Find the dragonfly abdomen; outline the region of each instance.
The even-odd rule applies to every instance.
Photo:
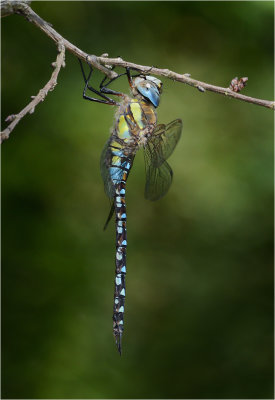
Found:
[[[121,164],[125,166],[123,172],[121,181],[115,184],[115,190],[114,202],[116,221],[116,256],[115,263],[116,267],[115,272],[115,290],[114,297],[113,320],[113,333],[115,337],[118,350],[121,355],[121,343],[124,326],[124,309],[126,290],[125,286],[126,264],[127,233],[126,230],[126,221],[127,217],[126,212],[125,196],[126,192],[126,182],[131,166],[130,162],[125,161]]]

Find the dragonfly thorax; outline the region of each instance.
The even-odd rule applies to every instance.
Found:
[[[133,78],[133,83],[132,92],[134,96],[138,96],[139,95],[154,105],[154,107],[158,107],[160,99],[160,95],[162,92],[162,82],[158,79],[152,76],[139,76],[134,79]]]

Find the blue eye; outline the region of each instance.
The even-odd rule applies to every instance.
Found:
[[[140,94],[150,101],[155,107],[158,107],[160,98],[160,94],[157,88],[154,86],[144,88],[143,86],[139,85],[138,84],[137,88]]]

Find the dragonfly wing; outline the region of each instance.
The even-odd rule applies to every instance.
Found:
[[[159,199],[165,195],[169,189],[172,182],[173,173],[171,168],[167,162],[163,161],[159,167],[155,167],[152,163],[152,157],[150,148],[148,146],[144,149],[145,167],[146,173],[145,196],[146,199],[154,201]]]
[[[152,200],[158,200],[166,194],[172,182],[173,172],[166,160],[172,153],[181,136],[182,126],[182,122],[179,118],[166,125],[158,125],[155,129],[144,150],[146,175],[145,194],[145,198]]]
[[[151,138],[149,139],[148,144],[154,151],[152,154],[152,162],[155,167],[160,166],[163,162],[168,159],[174,150],[181,136],[182,128],[182,119],[177,119],[173,121],[166,125],[158,125],[154,131]]]
[[[110,221],[111,220],[115,210],[114,200],[111,201],[110,211],[107,218],[106,222],[105,222],[103,230],[107,230],[106,229]]]
[[[115,191],[114,185],[111,179],[110,170],[111,164],[112,154],[111,150],[109,146],[109,141],[107,141],[102,152],[100,162],[100,166],[101,174],[104,184],[104,189],[107,196],[111,199],[114,197]]]

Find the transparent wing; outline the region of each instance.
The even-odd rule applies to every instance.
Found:
[[[106,229],[110,221],[111,220],[115,210],[114,200],[110,201],[111,204],[110,205],[110,210],[106,221],[104,225],[103,230],[107,230]]]
[[[155,167],[152,163],[152,157],[151,150],[147,145],[144,151],[145,165],[146,175],[145,194],[145,198],[154,201],[159,199],[165,195],[169,189],[172,182],[173,173],[171,168],[167,162],[163,161],[159,167]]]
[[[113,182],[112,182],[109,169],[111,165],[111,161],[112,155],[111,151],[109,147],[109,140],[108,140],[104,147],[101,155],[100,164],[100,168],[101,174],[104,184],[104,189],[107,196],[111,199],[114,197],[115,191]]]
[[[152,135],[147,144],[151,149],[152,156],[151,159],[152,164],[156,167],[160,166],[163,162],[163,161],[167,160],[174,150],[180,138],[182,130],[182,119],[177,119],[166,125],[161,124],[156,127]]]
[[[153,167],[149,167],[146,173],[145,197],[145,198],[152,201],[157,200],[164,196],[167,192],[172,182],[173,173],[171,168],[167,162],[165,161],[161,166],[157,168]]]
[[[171,168],[165,160],[171,155],[180,138],[182,129],[182,121],[179,118],[166,125],[158,125],[153,133],[144,150],[146,176],[145,193],[145,198],[152,200],[158,200],[166,194],[172,182],[173,173]]]
[[[105,230],[114,213],[114,199],[113,201],[115,191],[113,183],[111,179],[109,168],[111,164],[111,157],[112,157],[110,148],[109,147],[109,140],[108,140],[103,149],[102,154],[101,152],[100,167],[101,175],[103,180],[105,193],[106,193],[109,198],[110,202],[110,211],[106,221],[103,229]]]
[[[125,160],[118,166],[112,164],[112,152],[109,146],[110,140],[108,140],[101,154],[100,167],[102,179],[103,179],[105,192],[110,199],[114,199],[113,198],[115,194],[115,189],[114,182],[120,182],[122,178],[123,173],[123,169],[120,167],[125,163],[130,162],[132,166],[132,158],[128,157],[127,159],[122,153],[121,159]],[[118,149],[120,153],[122,149]],[[112,148],[115,150],[117,148]]]

